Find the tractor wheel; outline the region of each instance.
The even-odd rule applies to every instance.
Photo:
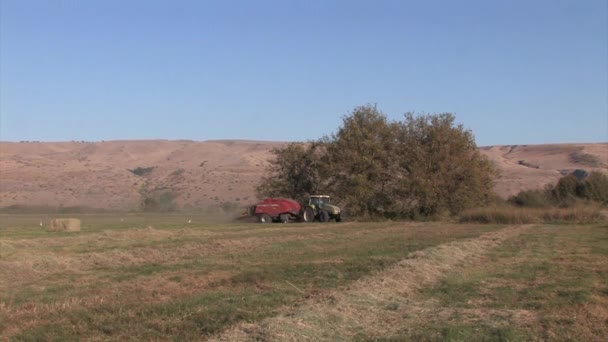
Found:
[[[321,211],[319,218],[320,222],[329,222],[330,218],[330,216],[328,212],[326,211]]]
[[[335,218],[336,223],[337,222],[341,222],[342,221],[341,214],[337,214]]]
[[[288,223],[289,221],[289,215],[287,214],[281,214],[279,217],[280,221],[283,223]]]
[[[272,219],[270,215],[266,214],[263,214],[259,216],[258,219],[260,223],[272,223]]]
[[[313,209],[308,207],[307,209],[306,207],[303,213],[303,218],[304,222],[313,222],[315,216],[314,211]]]

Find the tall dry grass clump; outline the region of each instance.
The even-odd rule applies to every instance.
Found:
[[[81,220],[76,218],[61,218],[59,219],[52,219],[48,228],[49,231],[58,232],[73,232],[81,230]]]
[[[583,224],[604,222],[608,221],[608,175],[595,171],[588,173],[583,170],[577,170],[572,173],[560,178],[556,185],[549,185],[542,189],[525,190],[510,198],[507,203],[501,204],[491,207],[478,208],[465,211],[459,215],[459,222],[514,224],[543,223],[576,223]]]
[[[602,213],[603,208],[599,205],[595,204],[579,204],[575,206],[566,208],[558,208],[554,207],[546,208],[535,208],[508,206],[509,205],[473,209],[463,212],[459,217],[459,222],[464,223],[476,223],[519,224],[544,223],[576,223],[583,224],[605,222],[607,217]]]

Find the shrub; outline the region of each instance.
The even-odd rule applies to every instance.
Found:
[[[553,196],[558,202],[563,203],[573,199],[575,197],[577,197],[577,189],[579,186],[579,181],[572,173],[559,179],[553,191]]]
[[[178,169],[174,171],[169,175],[172,177],[177,177],[184,174],[185,173],[185,169],[181,168]]]
[[[590,173],[588,177],[584,181],[579,188],[579,192],[578,195],[583,198],[593,201],[599,202],[604,204],[608,204],[608,175],[595,171]]]
[[[518,163],[520,165],[532,168],[539,169],[540,167],[539,165],[533,164],[528,162],[524,160],[519,160]]]
[[[172,192],[164,192],[160,194],[144,194],[141,204],[141,210],[147,212],[171,212],[176,210],[178,205],[174,202],[175,196]]]
[[[141,207],[142,211],[149,212],[154,212],[158,211],[159,207],[158,201],[155,199],[151,197],[146,197],[142,200],[141,205]]]
[[[138,176],[143,176],[151,172],[155,167],[138,167],[132,170],[130,169],[126,169],[129,171],[134,174]]]
[[[163,212],[171,212],[176,210],[177,206],[174,201],[175,197],[175,195],[171,192],[163,192],[159,197],[159,210]]]
[[[518,206],[527,207],[546,207],[551,205],[550,201],[545,190],[527,190],[519,192],[518,194],[509,198],[508,202],[509,202]]]
[[[576,170],[576,171],[566,175],[559,179],[556,185],[549,185],[542,190],[540,189],[522,191],[508,200],[509,203],[522,207],[538,208],[551,206],[568,207],[572,207],[577,205],[582,201],[590,201],[604,204],[608,204],[608,177],[606,174],[596,171],[589,174],[583,170]]]
[[[584,153],[580,151],[572,152],[569,156],[570,161],[577,164],[580,164],[592,167],[600,167],[602,166],[602,162],[596,157],[592,155]]]

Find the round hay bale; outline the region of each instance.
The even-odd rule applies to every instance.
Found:
[[[52,219],[49,226],[49,231],[60,232],[62,231],[69,232],[81,231],[81,220],[76,218],[61,218],[59,219]]]

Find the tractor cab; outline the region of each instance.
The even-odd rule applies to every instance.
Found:
[[[322,208],[324,204],[331,204],[331,200],[330,196],[324,195],[313,195],[309,197],[309,201],[308,204],[309,206],[313,206],[318,208]]]

